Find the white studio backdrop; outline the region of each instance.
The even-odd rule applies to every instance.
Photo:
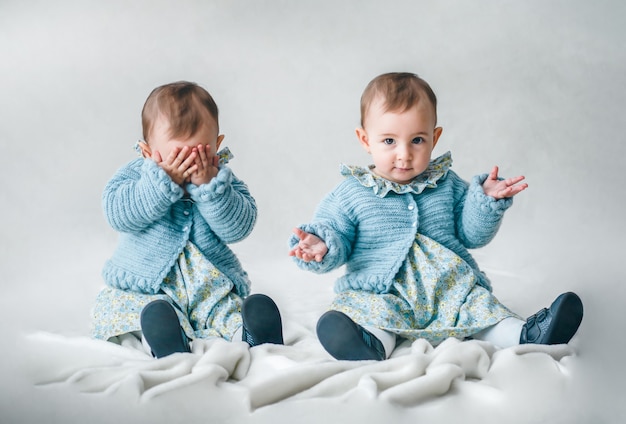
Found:
[[[366,83],[381,72],[414,71],[430,82],[439,98],[439,123],[445,129],[435,154],[452,150],[455,170],[466,179],[499,165],[503,176],[525,174],[530,188],[517,198],[493,244],[474,253],[482,267],[491,272],[495,290],[502,300],[522,314],[530,314],[566,289],[579,292],[586,305],[584,351],[593,358],[589,377],[603,381],[603,361],[617,361],[624,348],[621,309],[626,296],[623,271],[625,118],[626,78],[626,6],[620,1],[283,1],[0,1],[0,165],[2,214],[1,241],[2,330],[11,335],[40,329],[78,336],[88,334],[90,301],[101,287],[100,268],[115,246],[116,234],[106,226],[100,207],[101,189],[117,168],[134,157],[133,144],[140,136],[140,110],[149,92],[159,84],[190,79],[210,90],[220,107],[220,126],[235,157],[231,167],[249,185],[261,213],[253,235],[235,247],[242,259],[289,265],[286,243],[293,226],[309,220],[320,198],[339,181],[339,163],[367,165],[368,159],[353,134],[359,120],[359,98]],[[611,403],[615,393],[610,389],[600,402]],[[283,290],[298,293],[300,281]],[[251,273],[254,280],[272,278]]]

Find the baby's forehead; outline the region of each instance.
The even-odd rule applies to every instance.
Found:
[[[383,95],[376,100],[372,101],[362,117],[362,124],[364,128],[370,125],[383,123],[386,115],[393,114],[402,114],[409,111],[413,111],[416,120],[430,122],[434,127],[437,123],[437,115],[434,107],[427,97],[421,97],[418,101],[408,102],[402,102],[394,104],[386,100]]]
[[[172,137],[179,137],[184,139],[193,137],[200,132],[206,131],[210,136],[219,134],[219,127],[218,123],[212,115],[207,111],[198,110],[194,117],[175,115],[160,112],[156,114],[156,118],[152,121],[151,132],[156,131],[163,132]]]
[[[371,102],[367,110],[368,115],[373,112],[386,113],[403,113],[415,107],[418,114],[424,113],[435,114],[436,112],[434,106],[425,95],[417,98],[412,101],[392,102],[383,95],[380,95]]]

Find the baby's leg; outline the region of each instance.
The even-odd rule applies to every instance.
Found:
[[[557,344],[568,343],[576,332],[582,320],[583,314],[583,308],[581,300],[575,293],[568,292],[561,295],[547,308],[542,309],[525,321],[511,317],[503,320],[497,324],[474,335],[474,339],[487,341],[501,348],[505,348],[519,344]]]
[[[141,351],[145,351],[146,353],[150,353],[149,347],[144,343],[141,331],[131,331],[133,332],[124,333],[110,338],[106,341],[125,347]]]
[[[375,336],[383,345],[385,352],[385,359],[389,358],[391,354],[394,350],[396,345],[397,338],[396,334],[390,332],[385,330],[382,330],[378,328],[369,326],[365,326],[364,328]]]
[[[136,332],[127,333],[114,337],[115,340],[110,339],[110,341],[120,344],[121,346],[131,348],[142,351],[152,356],[152,349],[143,335],[142,331],[134,331]]]
[[[472,338],[475,339],[485,341],[493,344],[501,348],[507,348],[519,344],[521,334],[525,321],[513,317],[509,317],[492,326],[473,335]]]

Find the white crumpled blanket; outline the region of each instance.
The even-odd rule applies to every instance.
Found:
[[[445,395],[451,391],[485,393],[492,398],[507,393],[513,397],[516,390],[526,390],[518,381],[532,382],[535,378],[545,386],[561,387],[568,377],[567,358],[574,354],[568,345],[549,346],[527,345],[500,350],[485,342],[449,339],[435,348],[423,340],[400,345],[389,360],[378,362],[372,361],[354,362],[333,360],[320,346],[313,334],[303,328],[292,333],[285,346],[263,345],[251,349],[243,342],[232,343],[217,339],[194,342],[192,354],[176,354],[156,360],[142,351],[84,337],[71,337],[41,332],[22,337],[24,355],[22,364],[30,380],[38,386],[51,387],[63,385],[79,392],[108,395],[123,394],[126,398],[135,396],[138,403],[150,401],[166,393],[211,387],[241,400],[251,411],[281,402],[348,396],[357,392],[365,396],[400,406],[413,406]]]

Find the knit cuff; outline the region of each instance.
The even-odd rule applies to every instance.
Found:
[[[474,176],[471,184],[469,188],[468,196],[477,206],[480,211],[485,214],[494,214],[500,216],[510,207],[512,206],[513,201],[513,197],[500,199],[498,200],[491,196],[485,194],[482,185],[487,178],[489,174],[481,174],[483,175]],[[503,178],[499,178],[499,180],[503,180]]]
[[[199,201],[208,201],[223,195],[232,185],[233,174],[230,168],[224,166],[220,168],[218,174],[209,183],[198,186],[194,184],[188,184],[186,188],[193,199]]]
[[[179,200],[184,194],[184,190],[172,180],[162,167],[157,164],[153,159],[145,159],[142,165],[142,171],[149,179],[157,189],[173,203]]]

